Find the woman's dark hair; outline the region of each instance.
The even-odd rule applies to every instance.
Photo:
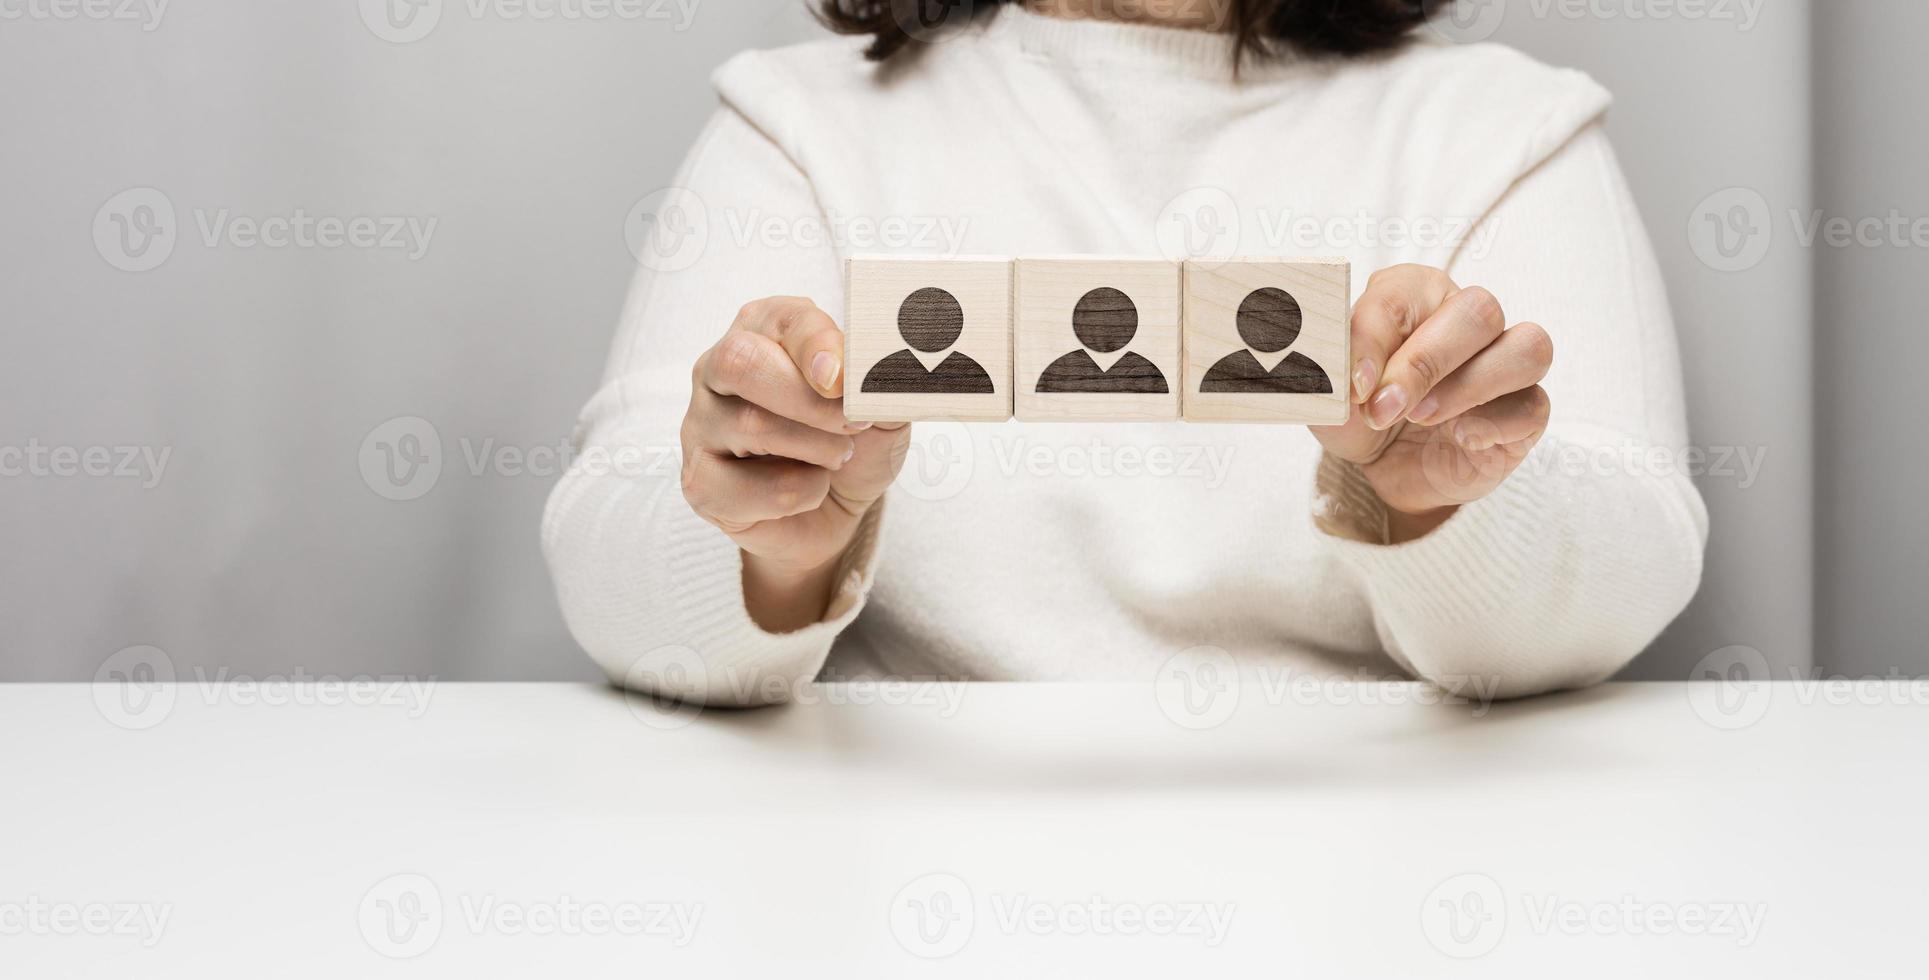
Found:
[[[1229,3],[1238,59],[1265,55],[1283,44],[1309,53],[1353,55],[1396,47],[1448,0],[1183,0],[1195,3]],[[880,61],[930,38],[931,32],[956,25],[983,11],[1015,0],[819,0],[820,19],[838,33],[869,35],[872,39],[865,56]]]

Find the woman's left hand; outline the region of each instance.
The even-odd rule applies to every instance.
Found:
[[[1539,384],[1550,368],[1554,345],[1538,324],[1523,323],[1507,328],[1502,306],[1490,292],[1478,286],[1459,288],[1442,270],[1405,264],[1374,273],[1354,308],[1351,324],[1352,368],[1349,397],[1354,408],[1348,423],[1311,429],[1329,454],[1358,465],[1388,510],[1392,543],[1415,539],[1443,523],[1459,506],[1488,495],[1517,467],[1543,434],[1550,412],[1550,398]]]

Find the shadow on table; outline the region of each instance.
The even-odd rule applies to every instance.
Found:
[[[1454,784],[1652,766],[1665,740],[1628,738],[1630,728],[1650,724],[1656,700],[1679,697],[1669,685],[1618,684],[1488,705],[1243,703],[1218,725],[1189,727],[1162,709],[1151,684],[957,684],[956,703],[852,703],[850,689],[817,688],[811,702],[752,709],[704,708],[688,722],[705,735],[738,741],[778,765],[820,768],[837,777],[884,777],[910,792],[956,787],[1023,792],[1172,789],[1277,790],[1282,786],[1385,788],[1391,778],[1406,784]],[[610,687],[606,696],[621,703],[627,695]]]

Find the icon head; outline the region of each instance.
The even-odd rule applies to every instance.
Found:
[[[1073,310],[1073,327],[1076,338],[1087,348],[1102,353],[1109,353],[1123,348],[1135,335],[1138,324],[1138,316],[1135,305],[1125,293],[1112,287],[1100,287],[1083,294]]]
[[[962,332],[964,324],[963,311],[957,299],[948,291],[934,287],[924,287],[910,294],[902,303],[898,315],[898,328],[903,339],[914,349],[928,353],[943,351],[955,344]]]
[[[1301,332],[1303,319],[1300,305],[1290,293],[1274,287],[1264,287],[1249,294],[1241,304],[1235,321],[1240,337],[1250,348],[1263,353],[1275,353],[1291,346]]]

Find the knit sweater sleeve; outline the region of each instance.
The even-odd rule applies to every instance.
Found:
[[[1689,453],[1677,345],[1658,266],[1608,141],[1598,123],[1589,126],[1513,186],[1460,247],[1448,270],[1458,284],[1487,286],[1501,301],[1511,322],[1540,322],[1554,339],[1554,367],[1544,384],[1554,406],[1549,427],[1535,450],[1495,492],[1465,506],[1429,535],[1401,545],[1385,545],[1385,511],[1358,468],[1327,457],[1319,466],[1316,522],[1336,555],[1356,573],[1371,600],[1377,632],[1388,653],[1418,676],[1511,697],[1588,684],[1610,676],[1635,656],[1680,612],[1698,587],[1708,526],[1705,508],[1687,473]]]
[[[749,616],[744,602],[740,551],[725,535],[692,512],[680,489],[679,428],[691,394],[691,370],[700,353],[719,340],[744,302],[771,295],[810,296],[834,316],[841,316],[842,288],[834,246],[808,180],[773,141],[727,104],[714,115],[652,218],[662,229],[639,243],[641,261],[611,352],[603,385],[581,414],[575,437],[577,460],[550,496],[542,522],[542,541],[566,623],[576,640],[608,675],[622,686],[713,703],[749,704],[781,701],[820,670],[838,633],[856,617],[870,583],[878,507],[862,523],[825,620],[784,635],[764,631]]]

